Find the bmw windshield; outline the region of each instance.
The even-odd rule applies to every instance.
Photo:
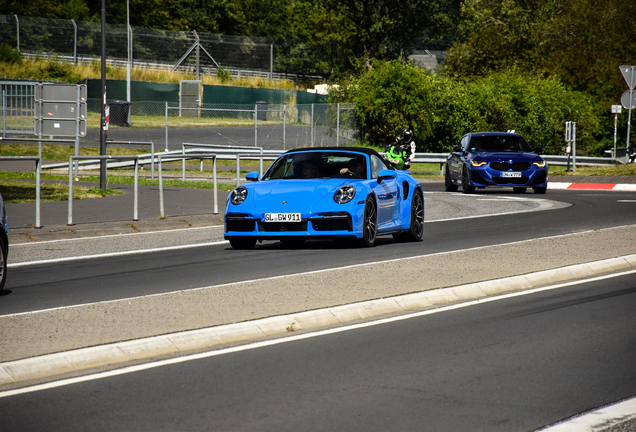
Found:
[[[468,147],[468,151],[485,152],[532,152],[533,150],[529,144],[521,137],[517,136],[473,136]]]

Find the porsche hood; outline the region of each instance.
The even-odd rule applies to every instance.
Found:
[[[315,207],[318,204],[326,200],[333,201],[333,195],[340,187],[349,184],[355,185],[355,182],[345,179],[305,179],[303,180],[272,180],[256,182],[244,186],[248,187],[248,199],[252,205],[258,208],[267,208],[271,211],[300,211]]]

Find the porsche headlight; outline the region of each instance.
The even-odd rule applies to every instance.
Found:
[[[534,165],[538,167],[545,167],[546,165],[546,164],[545,160],[541,160],[533,162],[533,166]]]
[[[471,160],[470,162],[473,167],[479,167],[483,166],[487,164],[487,162],[483,161],[475,160]]]
[[[239,205],[243,203],[247,197],[248,193],[247,188],[240,186],[233,190],[231,194],[230,199],[231,203],[235,205]]]
[[[344,204],[350,202],[354,198],[356,194],[356,188],[350,185],[346,185],[341,187],[335,192],[334,197],[334,201],[339,204]]]

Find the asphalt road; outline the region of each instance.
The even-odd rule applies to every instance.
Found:
[[[636,369],[632,368],[636,352],[636,328],[633,324],[636,305],[636,275],[623,276],[461,307],[370,326],[346,328],[320,336],[292,338],[278,344],[232,350],[211,356],[4,398],[0,398],[0,429],[4,431],[39,430],[45,425],[47,431],[101,430],[156,431],[197,430],[250,431],[319,431],[330,430],[367,431],[406,430],[463,431],[531,431],[579,413],[636,394]]]
[[[530,193],[522,197],[512,193],[491,192],[469,195],[430,192],[425,194],[427,209],[424,241],[420,243],[395,243],[391,237],[380,237],[376,248],[360,249],[351,245],[339,245],[329,241],[309,241],[301,249],[285,248],[278,242],[265,242],[248,251],[232,250],[227,243],[215,244],[222,240],[222,230],[218,228],[202,229],[171,236],[167,234],[130,236],[120,239],[93,239],[81,242],[16,245],[10,254],[10,263],[69,255],[71,248],[81,255],[199,243],[199,247],[157,251],[133,255],[116,256],[11,268],[10,279],[0,305],[0,314],[6,314],[185,290],[206,286],[244,281],[364,263],[501,244],[578,232],[633,224],[636,204],[630,201],[634,194],[624,193],[555,191],[539,198]],[[548,198],[555,209],[486,217],[478,215],[537,209]],[[499,261],[497,256],[483,257],[484,264]]]

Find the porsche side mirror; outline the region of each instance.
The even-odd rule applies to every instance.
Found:
[[[533,148],[533,151],[538,154],[539,154],[543,153],[544,149],[542,146],[537,146]]]
[[[396,178],[397,174],[396,171],[392,170],[384,169],[379,172],[378,178],[378,182],[379,182],[384,179],[392,179]]]
[[[249,181],[258,181],[259,179],[259,171],[254,171],[246,174],[246,180]]]

